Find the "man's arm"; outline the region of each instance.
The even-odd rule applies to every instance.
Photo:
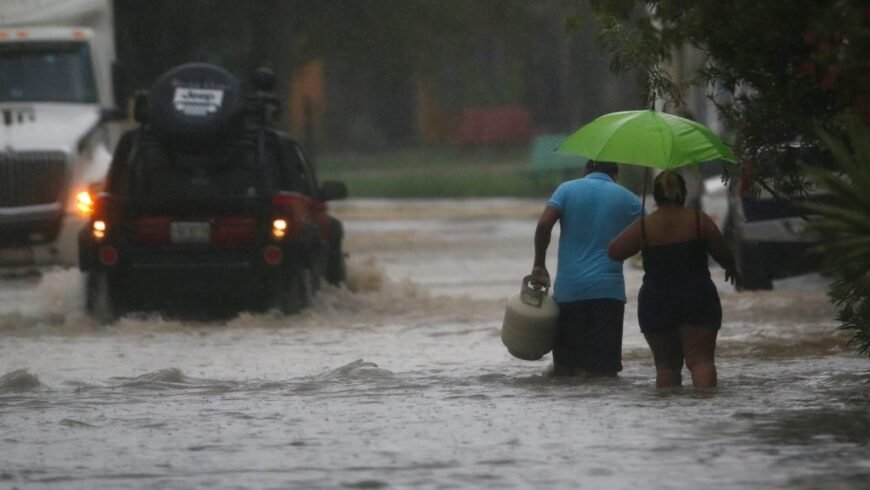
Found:
[[[561,216],[561,212],[556,208],[552,206],[546,206],[537,224],[534,239],[534,244],[535,252],[533,269],[532,270],[533,282],[549,286],[550,282],[549,274],[546,267],[546,257],[547,249],[551,240],[552,229]]]

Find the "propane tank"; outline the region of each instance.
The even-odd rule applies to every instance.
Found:
[[[557,304],[548,294],[549,287],[534,287],[531,283],[532,276],[528,275],[523,279],[520,292],[509,297],[506,306],[501,334],[501,339],[511,355],[524,360],[538,360],[552,350],[558,323],[559,310]]]

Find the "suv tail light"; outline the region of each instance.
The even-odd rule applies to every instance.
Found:
[[[280,192],[273,196],[272,202],[274,215],[272,223],[272,236],[276,239],[280,240],[284,238],[294,239],[298,237],[306,223],[310,221],[309,203],[310,199],[300,193]]]
[[[92,218],[91,223],[91,232],[95,241],[102,241],[106,236],[109,230],[109,211],[110,199],[107,194],[101,193],[94,198],[90,192],[82,192],[76,197],[78,210],[87,216]],[[83,213],[87,210],[87,214]]]
[[[227,246],[240,246],[248,244],[254,241],[256,237],[256,223],[253,217],[246,216],[223,216],[215,219],[211,234],[211,242],[216,245]]]
[[[136,219],[134,226],[134,234],[135,240],[141,244],[154,246],[167,244],[170,240],[170,224],[172,220],[170,217],[162,216],[153,216],[145,215]]]
[[[92,233],[94,238],[98,241],[104,239],[107,230],[107,226],[106,221],[98,219],[93,221],[92,226]]]

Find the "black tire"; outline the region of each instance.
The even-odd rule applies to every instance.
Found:
[[[346,281],[347,272],[346,269],[346,260],[342,248],[344,232],[342,223],[339,220],[332,218],[332,228],[331,239],[328,244],[326,254],[325,280],[331,285],[338,286]]]
[[[102,324],[107,324],[112,322],[121,316],[123,310],[118,299],[118,293],[113,288],[107,273],[103,271],[96,270],[88,273],[86,277],[86,300],[85,304],[87,313],[92,317]]]
[[[307,269],[297,269],[293,268],[284,272],[272,286],[270,294],[269,309],[276,309],[282,313],[287,314],[294,314],[311,305],[312,291],[311,272]]]
[[[346,267],[346,260],[340,244],[331,244],[328,251],[327,264],[325,274],[325,278],[328,283],[335,286],[338,286],[345,282],[347,274]]]

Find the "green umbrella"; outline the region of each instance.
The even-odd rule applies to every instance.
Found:
[[[557,149],[563,152],[572,153],[592,160],[637,165],[662,169],[672,169],[690,164],[719,160],[736,163],[735,155],[710,129],[696,122],[670,114],[649,110],[613,112],[602,116],[585,125],[562,142]]]

